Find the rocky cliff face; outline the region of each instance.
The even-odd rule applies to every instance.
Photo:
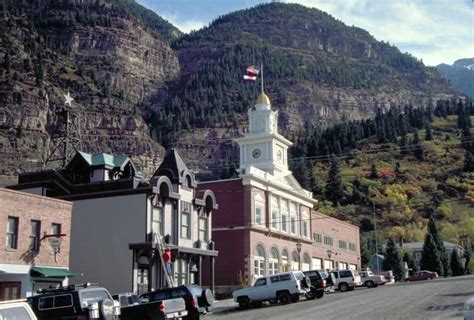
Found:
[[[53,147],[50,139],[56,125],[56,108],[64,106],[64,95],[69,90],[74,99],[71,109],[80,115],[79,127],[83,144],[83,150],[91,152],[125,153],[131,155],[140,167],[146,171],[155,169],[159,163],[163,148],[149,137],[148,128],[143,119],[141,110],[137,107],[144,97],[157,91],[167,79],[174,78],[179,71],[179,62],[168,41],[146,26],[122,7],[103,1],[78,1],[36,1],[33,6],[21,1],[7,1],[7,15],[2,22],[0,54],[4,68],[0,85],[0,162],[2,166],[0,173],[0,184],[15,182],[16,171],[39,170],[43,165],[43,160],[47,158]],[[49,163],[54,168],[59,163]]]
[[[439,72],[449,80],[456,89],[474,99],[474,58],[466,58],[464,59],[460,59],[454,62],[453,65],[441,64],[435,67]]]

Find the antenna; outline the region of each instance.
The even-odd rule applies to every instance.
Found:
[[[55,111],[57,118],[56,125],[51,135],[51,140],[53,143],[53,149],[46,159],[43,164],[43,169],[52,162],[61,161],[60,167],[63,168],[67,165],[72,158],[74,152],[80,150],[82,146],[81,142],[79,124],[79,113],[72,109],[72,103],[73,99],[68,91],[67,95],[64,95],[65,101],[64,106],[57,107]]]

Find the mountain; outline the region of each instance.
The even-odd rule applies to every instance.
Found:
[[[154,13],[129,0],[110,1],[96,0],[68,0],[64,1],[44,0],[31,1],[21,0],[4,0],[5,6],[0,23],[0,53],[2,70],[0,77],[0,184],[15,183],[17,172],[41,169],[43,163],[52,149],[51,135],[56,127],[57,109],[64,106],[64,94],[70,91],[74,99],[71,110],[80,114],[80,130],[84,150],[91,152],[125,153],[134,156],[134,160],[145,170],[159,164],[163,148],[150,138],[147,125],[137,105],[145,96],[154,92],[171,76],[176,75],[180,70],[178,58],[169,43],[181,35],[180,31]],[[58,162],[48,164],[52,167],[58,167]]]
[[[472,98],[474,97],[474,58],[468,58],[464,59],[460,59],[454,62],[452,66],[447,64],[441,64],[435,67],[437,70],[450,81],[455,88],[461,92]]]
[[[378,108],[386,110],[393,105],[403,106],[409,104],[420,106],[459,95],[433,68],[425,67],[422,62],[387,43],[378,41],[365,30],[347,26],[324,12],[295,4],[270,3],[228,14],[217,19],[207,27],[180,38],[172,44],[178,55],[182,69],[176,80],[169,82],[166,92],[162,91],[155,97],[151,97],[148,103],[152,113],[148,119],[155,137],[166,146],[174,146],[186,150],[188,163],[193,167],[207,165],[215,167],[225,167],[232,165],[225,160],[231,158],[235,164],[238,158],[237,149],[232,147],[230,139],[242,133],[242,129],[247,126],[246,112],[254,104],[258,88],[242,81],[242,76],[247,66],[263,62],[264,85],[273,107],[280,112],[279,121],[281,132],[292,140],[300,135],[305,125],[323,127],[342,121],[372,117]]]
[[[437,100],[455,98],[460,94],[432,68],[427,68],[420,61],[389,44],[375,40],[368,32],[356,27],[349,27],[324,12],[292,4],[271,3],[231,13],[221,17],[202,30],[186,35],[154,13],[129,0],[3,0],[6,10],[0,6],[0,161],[0,184],[14,183],[18,172],[38,170],[52,149],[51,137],[57,122],[57,109],[64,107],[63,95],[70,91],[74,99],[72,109],[80,114],[80,129],[84,152],[126,153],[131,156],[146,175],[152,173],[160,161],[164,147],[177,146],[190,167],[201,170],[201,177],[215,177],[223,169],[237,165],[238,153],[232,139],[241,135],[247,126],[246,111],[254,104],[258,88],[242,81],[242,73],[248,65],[263,62],[265,90],[279,113],[280,131],[291,139],[306,135],[308,128],[329,126],[340,121],[373,117],[378,109],[386,110],[391,106],[435,104]],[[52,168],[59,163],[49,163]]]

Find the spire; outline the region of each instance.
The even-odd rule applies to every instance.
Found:
[[[266,105],[270,106],[271,105],[270,100],[267,95],[263,92],[258,96],[256,103],[256,105],[263,104],[261,105]]]

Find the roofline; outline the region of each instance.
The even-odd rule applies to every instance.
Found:
[[[46,200],[54,202],[59,202],[70,205],[72,206],[73,204],[71,201],[54,198],[35,194],[23,191],[15,190],[17,189],[12,189],[8,186],[9,187],[0,187],[0,191],[4,191],[16,194],[25,196],[25,195],[43,200]],[[24,189],[19,189],[22,190]]]
[[[319,212],[315,210],[312,210],[311,214],[318,215],[326,217],[325,219],[330,220],[333,222],[347,226],[357,230],[358,231],[360,231],[360,227],[357,226],[351,223],[335,218],[325,214]]]

